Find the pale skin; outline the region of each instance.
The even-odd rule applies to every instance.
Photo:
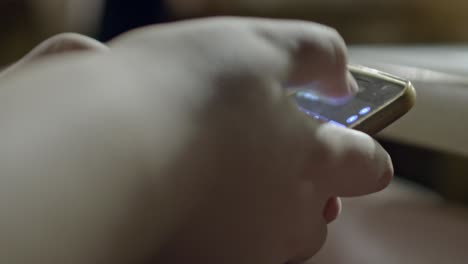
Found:
[[[319,83],[320,93],[337,97],[350,96],[356,88],[346,69],[346,51],[344,42],[334,30],[314,23],[257,19],[218,18],[142,28],[126,34],[105,45],[71,34],[55,40],[54,49],[45,44],[0,76],[0,123],[2,134],[0,138],[0,210],[3,216],[0,220],[0,263],[135,263],[144,262],[165,263],[295,263],[313,256],[325,242],[327,223],[334,219],[323,211],[331,198],[339,208],[337,197],[361,196],[381,190],[389,184],[394,171],[389,156],[371,137],[356,131],[316,123],[298,111],[284,93],[282,83],[302,84],[312,81]],[[72,45],[74,52],[51,55],[50,50],[67,51]]]

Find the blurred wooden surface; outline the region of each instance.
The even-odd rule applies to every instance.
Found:
[[[456,0],[439,1],[435,0],[328,0],[272,0],[254,1],[244,0],[232,1],[214,0],[210,1],[202,0],[192,0],[198,2],[202,2],[207,6],[197,15],[215,15],[219,14],[257,16],[285,18],[296,18],[315,21],[335,27],[349,43],[416,43],[453,42],[468,41],[468,31],[466,27],[468,20],[466,16],[468,9],[468,1]],[[170,0],[180,5],[184,4],[187,0]]]
[[[238,0],[234,1],[216,0],[169,0],[175,14],[182,18],[217,15],[259,16],[265,17],[303,19],[319,22],[337,28],[348,44],[367,43],[413,43],[468,42],[468,30],[466,29],[468,8],[468,1],[456,0],[437,1],[433,0],[282,0]],[[98,2],[103,0],[87,1],[81,0],[0,0],[0,66],[11,61],[21,55],[44,38],[61,31],[73,30],[65,21],[71,19],[76,24],[87,24],[86,20],[96,20]],[[73,6],[73,10],[66,11],[69,6]]]

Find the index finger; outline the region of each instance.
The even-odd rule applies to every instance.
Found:
[[[357,85],[355,81],[348,71],[347,66],[347,49],[344,41],[337,31],[329,27],[319,24],[310,22],[290,20],[279,20],[257,19],[253,24],[257,32],[281,50],[286,53],[289,60],[287,66],[288,84],[295,86],[309,85],[308,87],[328,96],[337,97],[348,96],[358,90]]]

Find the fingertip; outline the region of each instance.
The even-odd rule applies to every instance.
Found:
[[[323,87],[321,87],[321,93],[326,96],[338,99],[348,98],[357,91],[357,84],[348,71],[348,65],[347,50],[345,42],[337,30],[328,27],[328,34],[326,34],[330,48],[329,49],[328,61],[323,64],[324,73],[323,76]],[[324,66],[328,64],[328,67]]]
[[[391,157],[383,148],[381,149],[385,152],[381,155],[382,159],[382,171],[379,178],[378,182],[379,186],[378,191],[385,189],[390,184],[394,177],[394,169]]]
[[[346,76],[348,76],[346,80],[345,85],[341,86],[344,88],[338,89],[338,93],[334,94],[330,92],[328,92],[332,95],[324,96],[324,100],[330,104],[337,105],[341,105],[347,102],[352,99],[359,89],[358,85],[356,81],[349,71]]]

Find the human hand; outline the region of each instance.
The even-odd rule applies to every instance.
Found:
[[[139,72],[138,78],[148,85],[146,94],[150,99],[165,94],[168,107],[164,109],[176,119],[185,116],[174,122],[187,122],[191,143],[182,147],[181,156],[173,160],[173,175],[193,174],[197,182],[204,182],[204,190],[196,200],[201,201],[161,251],[158,259],[173,263],[183,262],[228,263],[286,263],[306,259],[318,251],[326,238],[326,225],[337,216],[339,209],[339,196],[356,196],[374,192],[386,187],[393,175],[390,157],[375,141],[363,133],[326,124],[319,124],[301,113],[285,95],[283,83],[298,85],[314,82],[318,91],[331,96],[348,96],[355,90],[355,84],[347,72],[345,44],[335,31],[317,24],[295,21],[280,21],[253,19],[216,18],[140,29],[124,35],[110,43],[111,48],[123,58],[129,66]],[[186,195],[181,189],[188,188],[182,183],[172,188],[181,195]],[[154,84],[162,84],[158,92],[154,92]]]
[[[41,197],[43,214],[25,227],[45,235],[50,248],[65,243],[69,245],[62,254],[41,254],[45,261],[71,255],[87,260],[104,259],[116,263],[133,263],[137,260],[154,258],[159,262],[252,263],[283,263],[300,261],[314,255],[325,241],[327,223],[336,218],[340,206],[337,197],[362,195],[377,191],[387,186],[392,176],[391,161],[385,151],[368,136],[360,132],[317,123],[299,111],[285,95],[283,84],[299,85],[315,82],[317,91],[332,96],[348,96],[356,87],[347,72],[345,44],[334,30],[312,23],[255,19],[216,18],[143,28],[128,33],[109,43],[110,50],[98,56],[78,56],[51,61],[11,75],[21,76],[27,80],[3,82],[10,92],[23,85],[37,85],[41,92],[29,102],[17,92],[14,111],[10,109],[10,126],[14,131],[17,112],[25,123],[39,126],[20,135],[49,142],[39,155],[27,154],[34,161],[18,165],[20,173],[46,171],[49,185],[60,183],[60,194],[51,190]],[[63,223],[48,233],[41,226],[50,226],[53,221]],[[70,182],[63,183],[61,169],[66,168]],[[53,219],[53,208],[61,208],[59,217]],[[58,204],[54,196],[67,193]],[[68,81],[72,76],[81,83]],[[44,120],[39,123],[25,120]],[[15,73],[15,68],[6,72]]]

